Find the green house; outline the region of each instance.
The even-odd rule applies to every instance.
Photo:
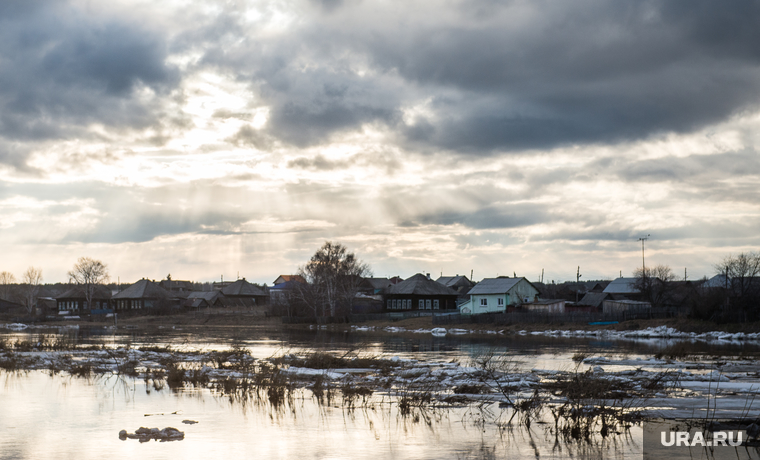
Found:
[[[525,278],[516,278],[501,277],[497,278],[487,278],[478,283],[469,291],[470,299],[459,306],[460,313],[466,315],[505,312],[508,306],[532,302],[538,298],[539,292],[537,288]]]

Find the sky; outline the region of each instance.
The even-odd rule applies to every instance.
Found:
[[[664,264],[692,280],[714,274],[713,266],[728,255],[760,249],[760,4],[753,1],[654,0],[498,1],[494,0],[382,1],[305,0],[281,1],[3,0],[0,4],[0,270],[20,275],[29,266],[41,267],[45,282],[64,282],[78,257],[89,256],[107,263],[113,281],[165,278],[204,281],[242,277],[269,284],[280,274],[295,273],[325,241],[341,242],[379,276],[474,274],[474,279],[515,274],[548,282],[574,280],[579,266],[583,281],[628,276],[643,263],[640,238],[645,237],[646,265]]]

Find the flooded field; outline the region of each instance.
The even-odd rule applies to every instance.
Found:
[[[226,456],[274,458],[577,458],[641,458],[641,416],[756,416],[760,413],[759,344],[752,341],[690,341],[667,339],[606,340],[599,337],[434,335],[404,331],[354,330],[281,330],[280,329],[199,328],[0,330],[0,458],[99,458],[105,453],[114,458],[218,458]],[[140,428],[176,428],[184,437],[162,442],[133,435]],[[754,452],[737,458],[758,458]],[[593,420],[591,427],[578,421]]]

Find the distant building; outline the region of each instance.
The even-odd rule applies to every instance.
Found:
[[[159,286],[166,290],[170,292],[192,292],[194,289],[194,283],[190,281],[182,280],[173,280],[169,273],[166,280],[159,281]]]
[[[99,285],[93,286],[92,306],[87,304],[87,298],[84,285],[77,285],[55,298],[58,312],[68,311],[72,314],[90,314],[92,310],[103,310],[112,308],[112,295],[110,290],[107,286]]]
[[[427,275],[417,274],[406,280],[388,288],[385,297],[385,307],[387,311],[398,311],[451,310],[456,309],[456,301],[458,293],[454,290],[432,280]]]
[[[306,281],[302,276],[298,275],[280,275],[272,284],[276,286],[276,285],[288,282],[293,281],[301,283],[306,284]]]
[[[187,308],[199,309],[202,308],[215,308],[224,306],[223,299],[224,295],[219,291],[215,290],[216,291],[205,291],[203,292],[197,291],[189,293],[187,299],[183,302],[183,306]]]
[[[148,309],[147,310],[165,307],[169,307],[177,303],[169,292],[161,287],[156,283],[146,279],[142,279],[137,282],[129,286],[125,289],[112,297],[116,311],[125,312]]]
[[[269,294],[262,289],[243,278],[225,287],[221,291],[223,297],[222,301],[225,306],[247,306],[247,307],[267,304],[269,300]]]
[[[458,292],[460,296],[466,296],[471,288],[475,286],[475,283],[470,280],[465,276],[461,276],[457,274],[456,276],[441,276],[435,281],[453,289]]]
[[[470,299],[459,307],[461,314],[474,314],[506,312],[508,306],[533,302],[537,300],[539,295],[539,290],[524,277],[516,278],[501,277],[497,278],[487,278],[478,283],[469,291]]]

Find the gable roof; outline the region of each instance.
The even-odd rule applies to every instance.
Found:
[[[578,303],[577,305],[590,306],[599,308],[598,307],[602,306],[604,300],[606,300],[610,295],[609,293],[601,292],[587,292],[584,296]]]
[[[203,299],[209,302],[213,301],[222,294],[218,291],[193,291],[188,294],[187,299]]]
[[[441,276],[435,281],[449,287],[460,286],[472,286],[475,284],[469,280],[466,276],[460,275],[454,276]]]
[[[163,298],[167,298],[172,297],[170,293],[156,284],[146,279],[142,279],[131,285],[111,298],[116,299],[137,299],[146,298],[150,299]]]
[[[622,277],[614,280],[607,285],[603,292],[611,294],[639,294],[640,292],[635,286],[636,278],[628,278]]]
[[[79,299],[86,298],[85,285],[77,285],[54,298],[59,299],[73,299],[71,298]],[[95,288],[93,292],[93,298],[98,299],[110,299],[112,296],[111,290],[107,287],[102,285],[94,285]]]
[[[428,278],[428,277],[422,274],[416,274],[406,280],[388,288],[387,293],[393,295],[419,295],[436,296],[440,295],[453,296],[458,296],[458,293],[454,290]]]
[[[502,294],[506,293],[523,280],[537,291],[539,290],[524,277],[516,278],[504,278],[501,277],[497,278],[488,278],[484,279],[475,285],[467,294],[474,295]]]
[[[285,282],[294,281],[295,281],[306,284],[306,281],[302,276],[298,275],[281,275],[272,283],[275,284],[281,284]],[[283,280],[278,283],[279,282],[277,281],[281,279]]]
[[[388,278],[365,278],[365,281],[369,283],[374,289],[384,289],[393,285]]]
[[[225,296],[267,296],[268,294],[256,286],[248,282],[243,278],[223,288],[221,291]]]

